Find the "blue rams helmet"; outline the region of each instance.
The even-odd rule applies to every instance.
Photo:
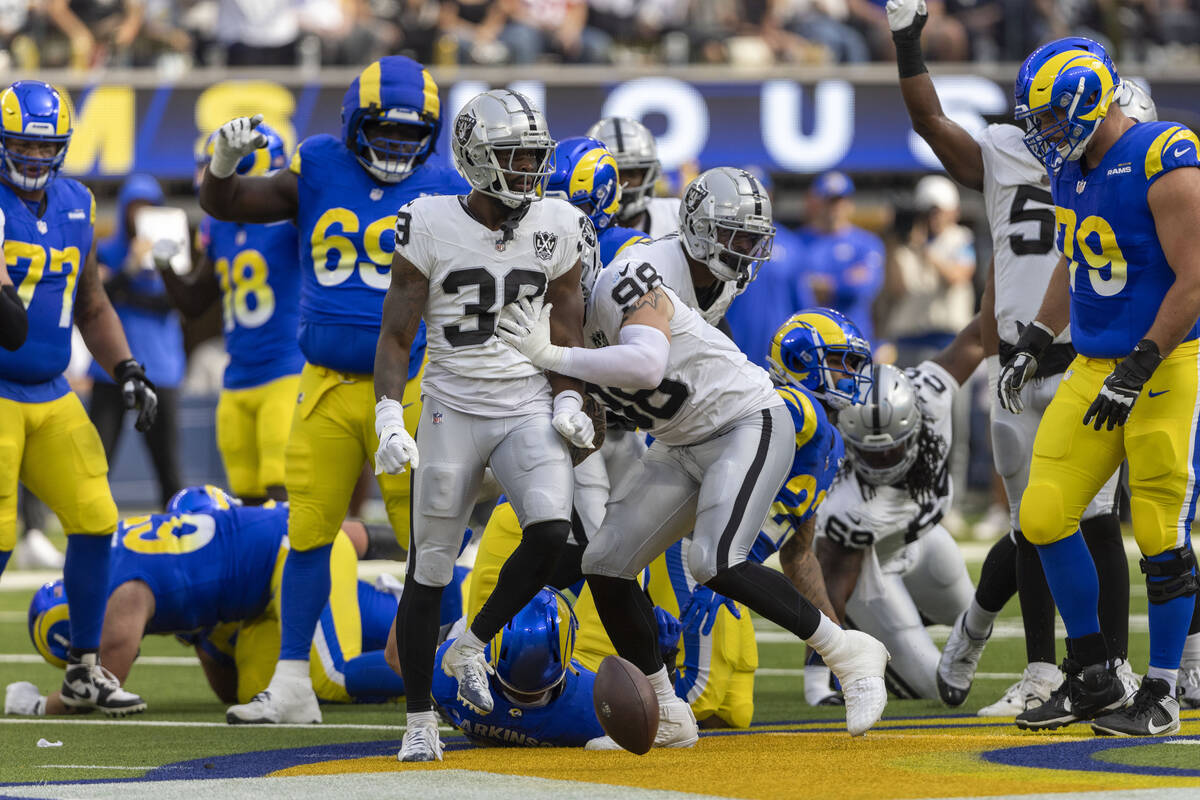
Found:
[[[166,512],[172,514],[206,512],[218,510],[227,510],[236,505],[240,505],[240,501],[231,496],[219,487],[211,485],[184,488],[171,497],[166,506]]]
[[[564,678],[572,657],[578,622],[565,596],[550,587],[545,587],[500,630],[490,643],[490,658],[495,677],[502,687],[519,694],[532,695],[548,691],[558,685]]]
[[[805,388],[834,408],[839,409],[862,402],[872,381],[871,374],[872,359],[870,346],[853,322],[837,311],[827,308],[810,308],[792,315],[777,331],[772,340],[769,357],[772,375],[779,382]]]
[[[352,81],[343,98],[341,114],[342,139],[363,167],[380,182],[393,183],[402,181],[433,152],[441,124],[438,88],[430,73],[414,60],[403,56],[387,56],[369,65]]]
[[[547,183],[545,196],[562,198],[574,205],[590,219],[597,232],[602,231],[612,225],[620,206],[621,187],[617,163],[613,155],[602,142],[590,137],[573,137],[557,142],[554,156],[555,168]]]
[[[281,136],[271,127],[264,123],[259,125],[254,129],[266,137],[267,143],[265,147],[257,149],[243,157],[238,163],[235,170],[236,174],[246,176],[265,176],[285,167],[287,163],[286,146]],[[210,134],[196,154],[196,167],[205,166],[211,161],[216,138],[219,134],[219,130]]]
[[[35,648],[48,663],[59,668],[65,668],[68,659],[70,643],[70,634],[67,599],[63,581],[60,579],[44,585],[34,594],[28,611],[28,627],[30,637]]]
[[[0,156],[3,160],[6,178],[18,189],[30,191],[41,189],[58,173],[63,164],[72,132],[71,112],[67,98],[48,83],[36,80],[23,80],[10,84],[0,95]]]
[[[1050,171],[1057,171],[1066,160],[1079,160],[1100,123],[1107,114],[1121,81],[1114,64],[1100,43],[1081,37],[1070,37],[1052,42],[1037,49],[1023,63],[1014,86],[1015,106],[1014,119],[1025,124],[1025,145]]]

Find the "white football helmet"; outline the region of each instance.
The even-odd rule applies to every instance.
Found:
[[[550,136],[544,115],[522,94],[506,89],[496,89],[477,95],[466,104],[456,118],[452,134],[451,148],[456,168],[475,190],[495,197],[510,208],[517,208],[542,197],[546,180],[552,173],[555,142]]]
[[[1126,78],[1117,86],[1115,101],[1126,115],[1142,123],[1152,122],[1158,120],[1156,105],[1145,88],[1132,80]]]
[[[617,215],[618,221],[628,221],[639,215],[646,209],[662,170],[657,155],[655,136],[640,121],[624,117],[608,117],[597,122],[588,129],[586,135],[601,141],[614,156],[622,183],[621,203]],[[640,183],[634,184],[629,183],[639,172],[642,176]]]
[[[915,462],[919,452],[919,435],[923,425],[923,418],[911,380],[902,370],[888,364],[875,364],[871,389],[861,404],[841,409],[837,418],[837,426],[843,437],[852,467],[863,481],[874,486],[891,485],[902,479]]]
[[[743,286],[753,280],[759,266],[770,258],[775,229],[772,219],[772,203],[761,182],[748,171],[727,167],[718,167],[702,173],[686,188],[680,208],[680,231],[687,254],[693,259],[704,263],[720,281],[737,281]]]

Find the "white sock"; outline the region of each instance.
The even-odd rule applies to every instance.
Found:
[[[993,623],[999,612],[990,612],[980,606],[976,599],[972,598],[964,619],[964,626],[967,633],[970,637],[977,640],[987,638],[990,634]]]
[[[1169,687],[1168,697],[1173,698],[1176,691],[1178,675],[1178,670],[1174,670],[1150,666],[1147,671],[1146,678],[1154,678],[1166,681]]]
[[[1182,655],[1182,662],[1185,663],[1200,661],[1200,633],[1187,635]]]
[[[310,680],[310,665],[308,660],[298,660],[288,659],[286,660],[280,660],[277,664],[273,679],[296,680],[302,680],[306,681]]]
[[[430,710],[429,711],[413,712],[407,714],[406,725],[410,727],[417,725],[428,725],[437,726],[437,717],[434,711]]]
[[[647,676],[660,702],[670,701],[676,697],[672,684],[664,665],[656,672]]]
[[[486,643],[482,642],[469,628],[458,638],[458,643],[464,648],[482,652]]]
[[[832,650],[836,649],[845,638],[845,631],[828,617],[822,613],[820,617],[820,621],[817,628],[811,636],[805,641],[823,657]]]
[[[1046,681],[1051,681],[1055,680],[1059,673],[1059,669],[1056,665],[1046,662],[1030,662],[1026,668],[1030,676],[1036,679]]]

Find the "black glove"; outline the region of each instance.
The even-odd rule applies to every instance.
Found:
[[[28,319],[25,307],[21,300],[15,287],[10,284],[6,284],[0,290],[0,345],[6,349],[12,351],[19,349],[25,341],[28,333]]]
[[[1116,426],[1124,425],[1143,387],[1163,359],[1156,343],[1148,339],[1143,339],[1135,347],[1130,355],[1118,363],[1112,372],[1105,380],[1096,398],[1089,407],[1083,418],[1083,425],[1093,424],[1094,429],[1099,431],[1104,424],[1109,432]]]
[[[1023,329],[1009,360],[1002,365],[998,383],[999,400],[1000,406],[1011,413],[1018,414],[1023,411],[1023,403],[1020,396],[1021,389],[1036,373],[1039,360],[1053,341],[1055,335],[1045,326],[1035,321]]]
[[[129,409],[137,409],[138,413],[134,427],[140,432],[145,432],[153,425],[157,411],[157,397],[153,383],[146,377],[143,366],[131,358],[119,363],[114,370],[114,378],[121,387],[123,392],[125,407]]]

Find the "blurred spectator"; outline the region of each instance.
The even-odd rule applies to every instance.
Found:
[[[35,28],[35,10],[31,0],[3,0],[0,4],[0,70],[31,70],[38,67],[40,57]]]
[[[71,66],[77,69],[108,65],[113,66],[130,66],[131,48],[142,27],[144,11],[144,0],[47,0],[46,11],[51,20],[69,40],[71,51]]]
[[[193,63],[194,41],[183,25],[182,3],[177,0],[144,0],[144,20],[140,36],[134,47],[134,64],[140,66],[156,66],[161,70],[177,74],[182,72]]]
[[[531,64],[545,54],[555,54],[567,62],[584,63],[607,63],[610,59],[611,38],[603,32],[587,26],[588,7],[586,0],[495,0],[504,3],[508,21],[498,37],[508,48],[512,64]]]
[[[461,63],[494,64],[505,61],[508,57],[508,48],[498,38],[507,21],[506,3],[489,0],[445,0],[440,5],[438,25],[442,35],[453,42],[457,52],[457,61]]]
[[[181,328],[166,294],[162,281],[149,256],[152,242],[136,236],[135,220],[137,211],[143,207],[163,205],[164,195],[158,183],[152,176],[136,174],[126,180],[119,193],[116,226],[113,235],[97,244],[96,253],[106,280],[105,287],[120,318],[134,358],[144,365],[147,376],[154,384],[158,397],[158,416],[145,436],[158,481],[163,505],[181,487],[177,450],[178,387],[183,377],[184,353]],[[122,389],[113,383],[104,369],[94,362],[88,374],[94,379],[89,414],[99,433],[107,458],[112,466],[123,427],[125,407]]]
[[[942,350],[972,318],[974,307],[973,277],[976,265],[973,233],[958,223],[959,193],[953,182],[940,174],[923,177],[916,185],[913,200],[917,215],[907,236],[890,254],[885,287],[886,296],[892,301],[887,329],[897,348],[899,366],[912,366]]]
[[[854,208],[854,183],[842,172],[832,171],[819,176],[810,188],[806,198],[806,213],[808,224],[800,233],[803,250],[802,260],[805,276],[817,305],[830,307],[840,311],[856,324],[868,341],[876,340],[871,309],[884,281],[884,246],[876,235],[851,224]]]
[[[965,61],[968,56],[968,42],[966,30],[958,20],[947,14],[946,4],[940,0],[927,0],[929,16],[922,35],[923,50],[928,60],[951,61]],[[885,8],[887,0],[847,0],[852,24],[864,34],[871,48],[875,60],[890,61],[896,56],[886,16]],[[1058,0],[1046,0],[1053,3]]]
[[[666,50],[671,45],[662,39],[665,31],[685,26],[687,15],[687,0],[589,0],[588,25],[605,33],[618,45],[628,48],[638,47],[650,48],[662,45]]]
[[[790,0],[781,6],[782,23],[787,29],[814,43],[824,47],[835,63],[856,63],[870,61],[871,55],[865,36],[850,24],[850,8],[847,0]]]
[[[297,47],[300,36],[299,0],[219,0],[216,24],[216,39],[225,50],[225,61],[228,66],[291,66],[297,63]]]

